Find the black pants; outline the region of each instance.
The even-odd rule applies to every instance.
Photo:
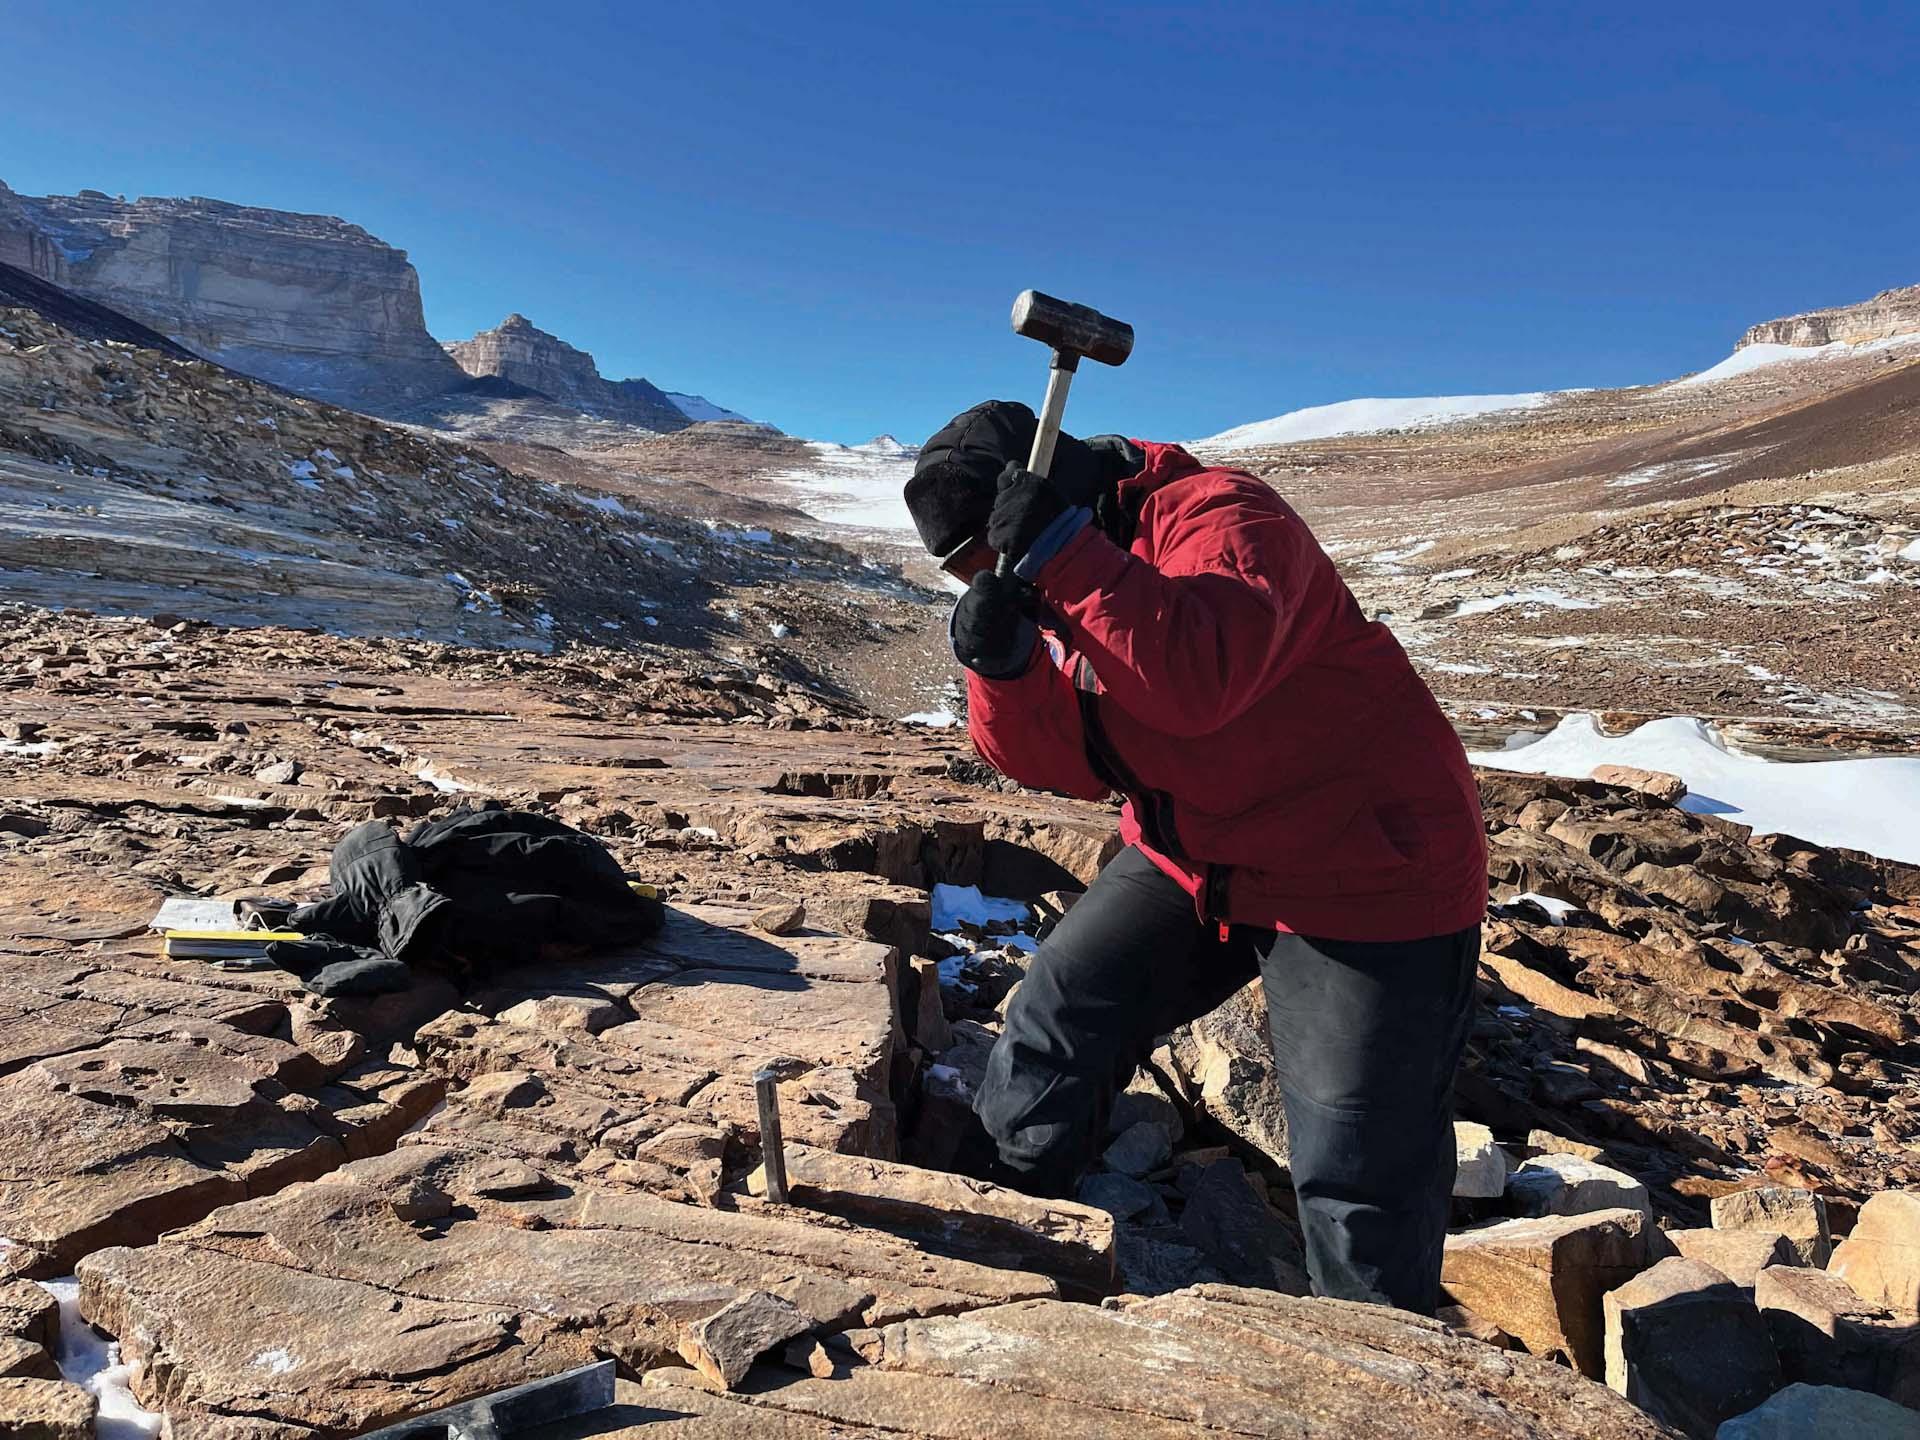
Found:
[[[1436,1304],[1455,1162],[1451,1088],[1473,1009],[1479,929],[1403,943],[1338,942],[1236,926],[1225,941],[1198,921],[1192,900],[1135,848],[1112,861],[1039,949],[1014,999],[973,1107],[1017,1185],[1039,1194],[1067,1195],[1103,1143],[1108,1108],[1157,1037],[1209,1011],[1258,974],[1263,979],[1276,1072],[1284,1095],[1290,1157],[1309,1274],[1317,1294],[1431,1312]]]

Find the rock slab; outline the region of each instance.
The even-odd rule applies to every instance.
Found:
[[[1698,1440],[1710,1440],[1720,1423],[1755,1408],[1780,1387],[1779,1367],[1768,1330],[1752,1300],[1725,1276],[1701,1262],[1675,1257],[1662,1261],[1604,1298],[1606,1384],[1649,1414]]]

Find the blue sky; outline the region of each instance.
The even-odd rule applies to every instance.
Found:
[[[0,178],[20,190],[200,195],[344,216],[412,254],[434,334],[456,339],[518,311],[597,356],[604,372],[702,393],[797,433],[853,442],[885,429],[917,441],[957,408],[990,394],[1038,398],[1044,355],[1006,330],[1012,295],[1029,285],[1096,305],[1136,325],[1137,352],[1122,371],[1085,370],[1068,426],[1174,439],[1349,396],[1501,391],[1649,382],[1717,361],[1747,323],[1920,280],[1920,14],[1912,5],[1007,5],[171,4],[15,0],[6,10]]]

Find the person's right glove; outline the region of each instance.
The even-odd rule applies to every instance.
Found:
[[[1030,666],[1038,641],[1038,628],[1030,613],[1032,602],[1030,589],[1018,579],[984,571],[976,575],[954,609],[950,623],[950,636],[955,656],[964,666],[986,679],[1007,680],[1018,678]]]

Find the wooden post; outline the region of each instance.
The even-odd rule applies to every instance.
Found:
[[[779,1076],[773,1069],[760,1069],[754,1076],[767,1200],[777,1203],[789,1203],[777,1089]]]

